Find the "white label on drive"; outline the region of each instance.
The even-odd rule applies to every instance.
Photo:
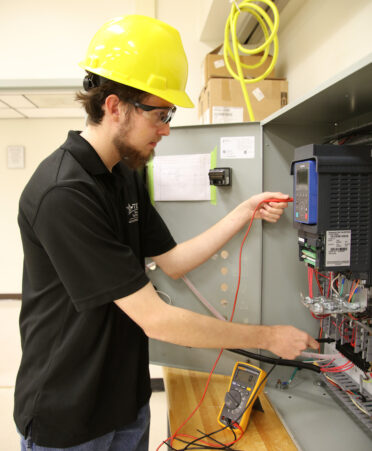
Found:
[[[337,231],[326,231],[326,252],[325,261],[326,267],[339,266],[350,266],[351,242],[351,230],[341,230]]]

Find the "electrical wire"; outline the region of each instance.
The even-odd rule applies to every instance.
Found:
[[[356,400],[355,397],[359,396],[359,394],[352,391],[346,389],[341,386],[335,381],[331,378],[329,376],[325,375],[326,379],[333,385],[348,395],[350,399],[357,408],[365,414],[371,418],[371,414],[364,409],[363,408]]]
[[[273,69],[276,63],[278,56],[278,41],[277,34],[279,26],[279,15],[276,5],[270,0],[243,0],[238,5],[234,2],[231,7],[230,13],[226,22],[225,28],[224,45],[224,58],[226,66],[231,76],[240,82],[249,115],[251,121],[255,120],[254,114],[248,94],[246,84],[255,83],[267,77]],[[244,13],[248,13],[255,17],[263,32],[264,38],[264,43],[253,49],[246,48],[239,43],[237,36],[237,24],[239,16]],[[269,54],[271,44],[273,44],[273,54],[271,62],[268,68],[260,75],[254,78],[244,78],[243,68],[254,69],[258,68],[264,64]],[[254,55],[263,54],[258,63],[250,65],[242,63],[240,59],[240,53],[247,55]],[[266,4],[273,14],[273,22],[263,7],[258,4],[260,2]],[[237,73],[233,70],[230,63],[230,59],[235,62]],[[231,39],[233,49],[231,49],[230,40]]]
[[[337,295],[339,295],[339,293],[334,287],[334,283],[340,276],[340,274],[336,274],[338,275],[336,276],[332,279],[331,280],[331,285],[330,283],[331,288],[331,292],[332,291]]]
[[[353,395],[348,394],[348,395],[350,399],[357,408],[369,417],[371,418],[372,416],[371,414],[362,408],[359,404],[352,396]]]
[[[284,366],[293,367],[301,369],[307,369],[315,372],[320,373],[321,371],[319,367],[299,360],[288,360],[284,359],[265,356],[248,351],[240,349],[227,349],[228,351],[245,356],[246,357],[254,359],[263,362],[268,363],[275,364],[279,366]]]
[[[353,288],[354,282],[353,283],[351,287],[349,296],[348,301],[348,303],[350,303],[353,296],[359,284],[360,280],[357,280],[354,287]]]

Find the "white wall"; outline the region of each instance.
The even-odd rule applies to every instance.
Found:
[[[22,119],[12,120],[0,120],[0,147],[1,151],[0,168],[0,203],[1,209],[0,232],[1,253],[0,264],[0,293],[21,293],[21,286],[23,255],[17,219],[19,197],[25,185],[40,162],[44,158],[63,143],[66,137],[66,132],[70,129],[79,129],[83,127],[84,119],[51,119],[37,120]],[[25,146],[25,169],[7,169],[6,147],[14,144],[20,144]]]
[[[83,71],[77,64],[84,58],[87,47],[91,38],[100,26],[108,19],[125,14],[131,14],[135,12],[135,0],[110,0],[105,2],[94,0],[33,0],[1,0],[0,5],[0,46],[1,64],[0,79],[77,79],[82,77]]]
[[[209,43],[210,45],[203,43],[199,40],[202,25],[199,19],[200,15],[204,13],[200,0],[189,0],[185,2],[178,0],[157,0],[157,18],[170,24],[176,28],[180,33],[188,60],[189,64],[189,75],[186,91],[195,105],[195,109],[189,109],[179,108],[172,122],[174,126],[198,124],[197,109],[198,98],[202,87],[201,65],[204,58],[207,53],[214,48],[215,42]]]
[[[201,87],[201,63],[205,54],[218,43],[214,42],[203,43],[199,42],[203,19],[207,15],[206,4],[211,5],[211,0],[129,0],[84,1],[66,0],[52,2],[48,0],[14,0],[0,3],[0,81],[8,79],[77,78],[82,77],[81,69],[77,66],[93,33],[108,18],[132,12],[152,15],[171,24],[180,31],[189,63],[189,78],[187,91],[196,104]],[[321,83],[371,52],[372,28],[369,23],[372,16],[372,0],[366,0],[305,0],[292,0],[282,13],[281,21],[283,25],[279,33],[280,53],[277,69],[279,75],[288,77],[290,102],[304,95]],[[69,128],[81,129],[84,122],[80,119],[2,119],[0,123],[0,237],[1,249],[0,270],[0,293],[21,293],[22,251],[18,228],[16,221],[19,195],[38,163],[62,143]],[[26,146],[26,169],[6,169],[6,147],[12,144],[20,144]],[[196,110],[179,109],[173,125],[197,124]],[[212,14],[218,14],[216,7]]]
[[[281,22],[285,25],[279,29],[279,58],[277,64],[277,74],[287,78],[289,83],[289,103],[293,102],[302,97],[322,83],[372,52],[372,0],[366,0],[315,0],[291,0],[281,15]]]

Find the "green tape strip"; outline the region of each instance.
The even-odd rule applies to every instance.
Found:
[[[211,164],[210,168],[213,169],[217,166],[217,146],[216,146],[211,153]],[[212,205],[216,205],[217,203],[217,191],[215,186],[213,185],[210,186],[211,194],[211,203]]]
[[[151,159],[147,164],[147,179],[148,189],[150,200],[153,206],[154,204],[155,206],[154,195],[154,174],[153,159]]]

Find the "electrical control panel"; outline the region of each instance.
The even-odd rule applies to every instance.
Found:
[[[324,381],[349,411],[353,413],[368,429],[372,430],[372,238],[372,145],[322,145],[310,144],[296,149],[291,168],[293,177],[294,205],[293,223],[298,233],[298,255],[307,271],[308,285],[307,293],[301,293],[300,298],[304,306],[310,310],[312,317],[319,321],[319,338],[326,341],[325,352],[335,357],[323,368]]]
[[[238,424],[244,432],[248,424],[250,415],[255,402],[263,390],[266,380],[266,373],[261,369],[250,364],[240,362],[236,362],[230,381],[230,385],[225,397],[225,402],[219,414],[218,421],[222,426],[230,426],[236,429]]]

